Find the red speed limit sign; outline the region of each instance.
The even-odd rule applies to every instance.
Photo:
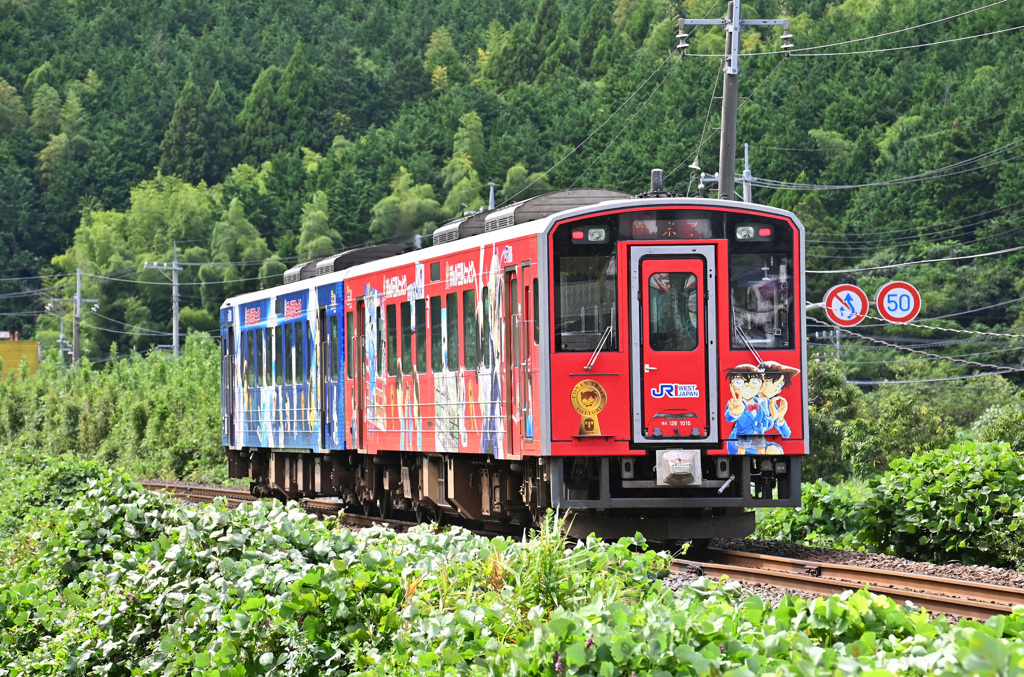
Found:
[[[921,309],[921,296],[917,289],[909,283],[900,281],[894,281],[885,284],[878,290],[875,301],[878,312],[888,322],[900,324],[910,322],[917,316]]]

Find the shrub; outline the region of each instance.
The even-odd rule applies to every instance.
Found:
[[[797,508],[774,508],[759,511],[755,538],[770,540],[777,539],[814,547],[837,548],[857,547],[854,537],[859,529],[855,512],[856,505],[870,494],[870,488],[862,483],[847,483],[832,485],[822,480],[805,484],[802,489],[802,505]]]
[[[179,360],[169,360],[166,354],[154,352],[145,357],[136,354],[98,369],[89,366],[69,367],[55,354],[46,357],[37,376],[22,375],[0,382],[0,443],[30,448],[49,456],[71,453],[131,472],[135,476],[224,480],[227,473],[220,442],[219,375],[219,350],[211,337],[192,333]]]
[[[889,472],[874,479],[875,485],[870,495],[858,508],[855,518],[862,526],[857,536],[858,541],[875,551],[923,561],[942,562],[957,560],[970,564],[1024,566],[1024,559],[1013,551],[1020,542],[1020,522],[1024,515],[1024,464],[1007,444],[966,442],[943,450],[921,452],[892,461]]]
[[[1019,401],[999,406],[993,406],[980,416],[970,429],[970,435],[975,439],[981,442],[1006,442],[1015,453],[1024,454],[1024,418],[1021,403]]]
[[[917,407],[906,394],[894,392],[882,402],[873,416],[855,419],[845,427],[842,450],[855,475],[866,477],[885,470],[893,459],[901,458],[926,449],[942,448],[955,440],[955,428],[949,419],[923,405]]]

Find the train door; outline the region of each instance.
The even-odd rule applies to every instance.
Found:
[[[714,247],[661,246],[657,247],[631,247],[630,252],[631,296],[638,301],[631,315],[631,332],[633,372],[633,439],[637,442],[665,441],[674,439],[707,442],[718,442],[716,359],[715,328],[708,322],[715,317],[713,302],[708,290],[713,289],[714,271]]]
[[[222,335],[222,432],[227,447],[235,447],[234,430],[234,391],[233,384],[235,357],[235,332],[233,326],[228,326],[226,333]]]
[[[366,389],[367,376],[366,371],[367,359],[365,305],[364,298],[359,298],[356,304],[351,340],[352,342],[349,354],[354,361],[353,407],[354,405],[353,417],[355,424],[353,436],[353,448],[358,449],[365,449],[364,436],[365,423]]]
[[[519,276],[514,266],[505,270],[504,289],[505,296],[504,303],[504,347],[505,363],[504,367],[505,385],[505,422],[506,438],[505,450],[507,455],[516,456],[522,454],[522,443],[521,380],[522,359],[521,344]]]

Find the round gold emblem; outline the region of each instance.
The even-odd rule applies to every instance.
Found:
[[[601,435],[597,416],[605,407],[607,403],[607,394],[602,385],[594,380],[585,380],[578,383],[573,389],[570,396],[572,406],[581,416],[579,436],[588,436]]]

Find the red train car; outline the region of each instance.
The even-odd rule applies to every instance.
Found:
[[[284,286],[227,300],[221,313],[224,348],[224,440],[232,476],[249,477],[255,492],[289,497],[327,495],[379,512],[408,511],[433,520],[447,512],[470,520],[534,523],[551,507],[569,515],[572,533],[613,537],[641,532],[653,541],[747,535],[754,530],[754,507],[799,505],[801,461],[808,444],[802,225],[790,212],[758,205],[696,198],[632,197],[606,191],[559,192],[459,220],[435,231],[433,246],[395,254],[394,250],[353,252],[293,270]]]

